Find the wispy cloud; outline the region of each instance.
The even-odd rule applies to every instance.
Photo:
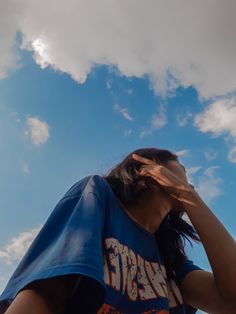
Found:
[[[0,38],[1,44],[0,77],[6,76],[9,70],[17,66],[19,55],[16,45],[16,33],[21,32],[23,36],[22,48],[32,51],[36,62],[42,67],[50,66],[54,69],[67,73],[76,81],[83,83],[94,66],[104,64],[117,67],[119,73],[128,77],[137,77],[148,76],[152,87],[157,94],[166,95],[178,86],[194,86],[202,97],[212,97],[226,94],[235,90],[236,86],[235,75],[236,70],[235,57],[236,50],[235,37],[236,23],[234,13],[236,9],[236,1],[230,1],[214,0],[214,6],[209,2],[201,0],[194,3],[184,0],[180,0],[176,2],[159,0],[142,1],[137,5],[137,0],[109,2],[109,7],[106,0],[96,1],[90,0],[68,1],[62,0],[59,6],[55,6],[54,2],[21,0],[20,2],[9,0],[2,0],[0,6]],[[140,21],[149,21],[141,24]],[[44,13],[47,6],[47,14]]]
[[[163,127],[167,124],[168,118],[167,120],[167,115],[165,106],[161,104],[158,109],[158,112],[153,114],[151,118],[151,124],[149,128],[140,132],[140,138],[150,135],[157,130],[161,129]]]
[[[215,150],[211,148],[209,148],[205,150],[204,155],[206,159],[206,160],[211,161],[216,159],[218,155],[218,152]]]
[[[234,147],[229,151],[228,156],[229,161],[233,163],[236,163],[236,146]]]
[[[47,123],[43,121],[36,117],[28,117],[27,120],[27,130],[25,131],[25,135],[30,137],[30,138],[32,142],[35,146],[39,146],[46,143],[49,138],[49,127]]]
[[[199,194],[205,201],[210,203],[213,200],[219,196],[223,194],[222,186],[223,180],[221,177],[217,176],[216,172],[219,167],[217,166],[212,166],[208,168],[196,178],[197,177],[194,177],[193,182],[196,189]]]
[[[32,229],[28,231],[22,232],[16,237],[12,238],[1,250],[0,248],[0,259],[6,263],[8,265],[12,265],[20,260],[22,257],[26,252],[33,240],[35,238],[42,226],[39,226],[39,227]]]
[[[0,292],[3,288],[3,284],[5,283],[5,277],[4,276],[0,276]]]
[[[191,167],[186,167],[186,175],[189,183],[193,184],[195,187],[195,182],[194,177],[195,179],[195,174],[196,174],[203,168],[200,166],[193,166]]]
[[[165,124],[166,126],[167,120],[166,111],[164,107],[165,106],[160,106],[160,109],[158,114],[154,114],[152,117],[152,121],[151,122],[152,126],[155,130],[158,129],[162,128]]]
[[[133,93],[133,89],[129,88],[126,90],[127,94],[132,95]]]
[[[187,112],[186,114],[178,114],[177,113],[176,118],[178,125],[178,126],[182,127],[186,126],[188,122],[193,115],[191,112]]]
[[[125,137],[129,136],[132,132],[132,129],[127,129],[129,130],[125,130],[124,135]]]
[[[21,168],[23,173],[27,175],[31,172],[30,171],[28,163],[27,164],[24,160],[21,164]]]
[[[114,107],[115,110],[122,114],[122,116],[126,119],[130,121],[133,121],[134,119],[128,111],[128,108],[124,107],[119,106],[121,105],[115,104]]]
[[[112,87],[112,82],[113,84],[112,79],[111,80],[110,78],[106,80],[106,85],[107,89],[111,89]]]
[[[182,157],[187,155],[191,152],[190,151],[189,149],[182,149],[184,150],[176,151],[175,153],[178,157]]]
[[[13,111],[12,113],[11,111],[11,116],[14,118],[15,122],[20,123],[21,121],[20,117],[18,112]]]
[[[198,172],[202,167],[200,166],[196,166],[192,167],[188,167],[186,170],[189,175],[192,175]]]

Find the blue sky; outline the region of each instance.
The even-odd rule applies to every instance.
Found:
[[[227,228],[231,234],[235,233],[236,214],[234,209],[235,201],[234,195],[235,185],[235,164],[227,160],[228,146],[223,137],[214,137],[210,134],[200,132],[193,124],[194,117],[203,110],[204,104],[198,101],[196,90],[179,88],[171,99],[163,99],[153,94],[147,79],[127,78],[120,76],[116,71],[104,66],[97,67],[89,76],[85,84],[78,85],[66,74],[60,74],[50,69],[42,69],[35,64],[30,54],[26,53],[22,55],[24,66],[0,82],[1,124],[1,142],[2,160],[0,170],[2,179],[0,192],[1,206],[0,216],[1,226],[1,237],[0,242],[2,255],[0,255],[1,271],[1,288],[17,262],[25,247],[35,233],[35,229],[42,225],[59,199],[72,184],[84,176],[95,173],[102,174],[133,150],[140,147],[161,147],[170,149],[180,154],[180,159],[190,173],[191,180],[200,187],[206,188],[205,181],[213,185],[216,191],[205,191],[204,196],[213,211]],[[32,132],[27,123],[31,117],[47,124],[48,135],[41,134],[41,144],[33,141]],[[196,244],[193,250],[188,247],[189,254],[199,266],[210,271],[208,261],[202,247]],[[152,128],[151,122],[154,115],[160,118],[160,127]],[[13,238],[18,238],[18,247],[7,248]],[[210,177],[203,173],[212,169]],[[23,237],[26,241],[19,242],[19,238]],[[142,135],[145,130],[147,135]]]
[[[103,174],[133,150],[142,147],[157,147],[166,148],[176,152],[187,169],[188,177],[204,200],[235,239],[236,237],[235,184],[236,166],[236,129],[235,70],[229,52],[235,49],[224,37],[225,30],[229,30],[227,24],[217,25],[208,6],[198,6],[201,13],[201,25],[194,19],[190,28],[183,31],[180,14],[177,25],[174,20],[165,25],[166,37],[152,31],[157,19],[152,14],[154,2],[143,13],[141,3],[134,16],[131,8],[120,8],[121,15],[124,9],[128,17],[122,15],[124,23],[120,23],[117,14],[110,17],[107,11],[106,20],[102,22],[104,10],[98,18],[80,3],[87,19],[95,21],[93,28],[74,18],[71,4],[71,21],[65,25],[65,32],[56,29],[42,13],[29,4],[27,19],[23,19],[23,14],[19,7],[18,15],[11,13],[9,2],[4,9],[9,12],[9,23],[16,24],[15,17],[20,16],[15,33],[10,27],[0,31],[0,38],[11,38],[13,45],[8,47],[7,41],[2,45],[0,67],[0,148],[1,152],[0,175],[2,179],[0,183],[0,289],[2,289],[21,257],[41,226],[46,220],[55,205],[70,186],[84,176],[91,174]],[[202,246],[195,244],[193,250],[187,245],[187,252],[197,265],[210,271],[210,266]],[[76,37],[84,45],[77,45],[73,31],[70,40],[68,25],[76,20],[78,27]],[[178,39],[189,43],[184,49],[171,36],[171,29],[175,29]],[[212,43],[208,40],[212,30],[207,28],[209,19],[219,32],[213,32]],[[138,23],[140,16],[151,23],[141,27]],[[220,15],[221,4],[216,0],[215,15]],[[192,7],[184,7],[190,20],[193,13]],[[55,25],[59,24],[57,19],[60,14],[55,14]],[[195,44],[199,47],[199,54],[194,50]],[[133,29],[132,25],[136,26],[139,38]],[[168,5],[162,4],[162,9],[169,9]],[[87,25],[83,34],[79,30],[86,25]],[[37,23],[37,19],[44,19],[43,23]],[[49,5],[48,12],[55,13]],[[223,52],[221,44],[225,39]],[[160,44],[155,47],[155,40]],[[229,4],[227,10],[232,11]]]

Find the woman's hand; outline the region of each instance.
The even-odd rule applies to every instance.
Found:
[[[161,164],[159,164],[155,161],[148,159],[136,154],[131,155],[135,160],[145,164],[141,166],[139,171],[140,175],[146,176],[150,176],[160,184],[169,195],[173,197],[177,200],[183,205],[185,205],[192,201],[192,196],[197,194],[194,189],[193,186],[186,181],[182,179],[173,172],[166,167]]]

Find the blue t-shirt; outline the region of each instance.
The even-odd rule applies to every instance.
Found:
[[[120,205],[113,191],[107,181],[101,175],[91,175],[83,178],[72,186],[56,206],[14,272],[0,298],[0,314],[4,312],[20,290],[28,284],[36,280],[69,274],[77,274],[84,275],[87,281],[83,283],[83,288],[78,295],[84,295],[78,309],[84,308],[84,313],[92,313],[88,308],[92,304],[94,313],[103,314],[107,313],[144,314],[188,314],[196,313],[195,309],[184,304],[178,285],[188,272],[201,268],[193,264],[192,260],[187,260],[181,268],[175,270],[177,278],[177,284],[173,281],[167,281],[165,268],[156,243],[155,235],[149,232],[131,218]]]

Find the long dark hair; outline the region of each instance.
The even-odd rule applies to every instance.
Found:
[[[103,178],[107,180],[118,199],[125,206],[138,204],[140,197],[147,192],[153,183],[153,178],[141,176],[138,172],[139,169],[142,164],[132,158],[132,154],[136,153],[136,154],[163,164],[171,160],[175,160],[178,161],[178,156],[169,150],[149,147],[151,148],[140,148],[128,154],[120,163],[116,165],[109,171],[107,175],[103,175]],[[185,246],[187,239],[192,247],[191,239],[197,242],[201,242],[201,241],[195,229],[183,219],[180,211],[171,211],[164,219],[161,224],[155,235],[158,246],[165,265],[168,280],[172,279],[176,280],[174,269],[181,265],[188,257],[185,252]],[[159,185],[159,189],[164,189],[158,184],[155,180],[155,184]],[[145,184],[141,184],[141,180],[145,180]]]

